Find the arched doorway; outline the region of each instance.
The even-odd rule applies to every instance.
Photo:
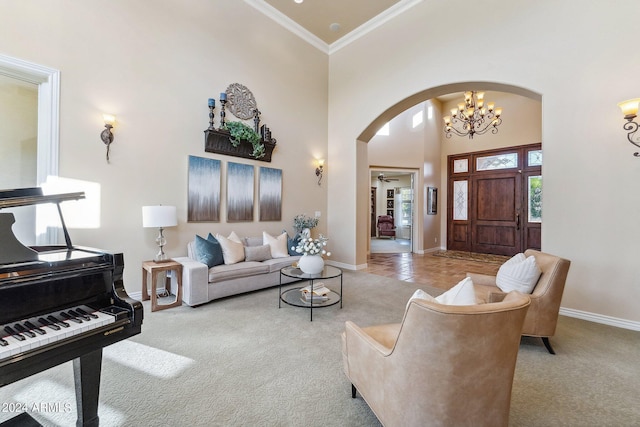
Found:
[[[537,103],[540,112],[537,119],[538,135],[538,141],[527,141],[527,143],[536,142],[541,142],[541,95],[525,88],[498,83],[484,82],[467,82],[444,85],[428,89],[408,97],[390,107],[378,116],[358,137],[358,143],[368,143],[382,126],[403,112],[419,103],[431,100],[436,100],[440,97],[456,92],[463,92],[469,90],[478,90],[502,92],[520,97],[528,101]],[[448,195],[446,189],[446,168],[441,167],[446,163],[446,149],[433,162],[439,169],[434,179],[437,184],[431,184],[420,175],[416,193],[420,196],[420,200],[416,202],[416,215],[425,219],[425,208],[427,187],[438,188],[438,203],[440,207],[438,216],[439,234],[436,238],[423,236],[423,230],[418,234],[425,239],[421,242],[415,242],[427,252],[434,247],[443,247],[446,240],[446,203]],[[369,169],[369,161],[366,151],[360,148],[357,152],[357,169],[359,174]],[[361,237],[369,234],[359,231],[356,246],[356,252],[360,255],[369,243]],[[368,185],[365,189],[363,181],[358,180],[357,194],[367,194],[371,191]],[[442,132],[441,116],[446,115],[440,108],[436,115],[435,121],[438,129]],[[364,206],[358,206],[357,211],[364,211]],[[365,197],[359,196],[357,201],[363,201]],[[361,260],[357,260],[357,264],[361,264]],[[512,124],[517,121],[512,119]]]

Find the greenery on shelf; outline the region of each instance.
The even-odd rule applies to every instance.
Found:
[[[240,144],[241,140],[245,140],[251,143],[253,148],[252,156],[258,159],[265,155],[265,148],[261,141],[260,135],[244,123],[237,121],[232,121],[230,122],[225,122],[224,129],[229,131],[231,144],[236,147]]]

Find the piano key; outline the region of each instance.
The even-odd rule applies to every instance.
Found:
[[[42,317],[40,317],[39,319],[38,317],[38,322],[42,325],[57,331],[61,329],[62,328],[58,325]]]
[[[63,311],[58,314],[61,316],[66,320],[68,320],[77,323],[82,323],[82,320],[78,319],[80,318],[75,317],[70,314],[66,312]]]
[[[92,319],[87,315],[81,314],[76,310],[68,310],[68,312],[71,316],[79,318],[85,321],[88,321]]]
[[[68,328],[70,325],[68,323],[57,318],[52,315],[47,316],[47,318],[48,320],[65,328]]]
[[[27,328],[19,323],[17,323],[14,325],[14,329],[20,333],[30,338],[34,338],[36,335],[35,333],[31,331],[26,329]]]
[[[10,326],[5,326],[4,329],[5,331],[18,340],[23,341],[27,338],[17,332]]]
[[[76,308],[75,311],[83,315],[88,316],[94,319],[98,319],[100,317],[94,313],[90,312],[87,312],[81,308]]]
[[[42,335],[46,334],[46,331],[40,328],[35,325],[30,321],[26,321],[24,324],[31,330],[36,332],[38,334]]]
[[[42,317],[37,317],[23,320],[3,327],[6,335],[0,334],[0,339],[7,344],[0,344],[0,361],[17,354],[44,346],[67,338],[86,333],[92,330],[115,322],[115,316],[108,313],[97,311],[87,306],[72,308],[51,313]],[[89,320],[70,323],[60,320],[61,317],[73,318],[69,311],[80,313],[78,309],[82,311]],[[40,325],[46,328],[46,331],[40,327],[35,325]],[[34,332],[39,330],[45,333]]]

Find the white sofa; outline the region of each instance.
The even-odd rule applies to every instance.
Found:
[[[216,299],[275,286],[280,285],[280,269],[296,262],[301,256],[292,256],[268,259],[263,261],[244,261],[233,264],[222,264],[210,268],[206,265],[196,260],[195,251],[195,241],[190,241],[187,248],[187,257],[172,258],[183,266],[182,280],[183,292],[183,302],[190,306],[197,306]],[[263,244],[262,237],[250,237],[244,239],[244,246],[258,246]],[[283,275],[281,283],[288,283],[296,280]]]

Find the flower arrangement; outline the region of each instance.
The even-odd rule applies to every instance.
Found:
[[[321,234],[318,238],[314,239],[310,237],[308,238],[303,238],[298,242],[297,246],[290,248],[298,253],[305,255],[324,255],[329,256],[332,254],[325,249],[328,239]]]
[[[304,214],[299,214],[294,217],[294,229],[299,233],[306,228],[310,229],[315,227],[318,225],[319,219],[317,218],[313,218],[309,217]]]

